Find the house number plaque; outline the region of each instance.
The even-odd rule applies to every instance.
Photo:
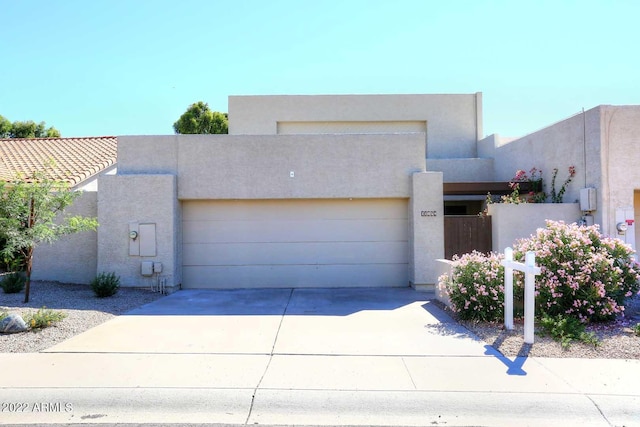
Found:
[[[435,217],[436,215],[436,211],[434,210],[421,210],[420,213],[421,217]]]

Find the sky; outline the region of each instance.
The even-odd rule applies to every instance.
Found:
[[[640,104],[640,32],[638,25],[640,1],[528,0],[201,0],[0,0],[0,114],[12,121],[32,120],[56,127],[65,136],[173,134],[172,125],[193,102],[206,101],[212,110],[226,112],[229,95],[483,93],[484,135],[521,136],[601,104]]]

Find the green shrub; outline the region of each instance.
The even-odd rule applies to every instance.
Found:
[[[451,307],[462,320],[489,321],[498,321],[503,319],[504,313],[504,267],[499,264],[504,256],[494,253],[487,255],[476,251],[459,257],[455,256],[451,277],[444,275],[439,279],[447,291],[451,303]]]
[[[47,307],[43,307],[36,312],[32,312],[28,314],[24,317],[25,322],[32,330],[36,330],[45,328],[50,326],[54,323],[58,322],[62,320],[67,316],[65,313],[48,309],[45,308]]]
[[[582,322],[611,320],[624,311],[624,301],[640,291],[639,267],[632,256],[634,252],[631,247],[620,240],[606,237],[600,234],[597,226],[581,226],[552,221],[547,221],[546,229],[538,229],[536,235],[518,241],[514,247],[514,258],[523,260],[527,251],[534,251],[536,255],[536,264],[541,267],[541,275],[536,277],[536,310],[540,315],[545,314],[553,317],[558,315],[575,317]],[[524,286],[521,276],[516,285],[522,290]]]
[[[8,312],[4,311],[3,311],[1,312],[0,313],[0,321],[7,317],[8,316]]]
[[[24,288],[26,280],[23,274],[18,272],[14,272],[6,275],[2,278],[0,282],[0,286],[5,293],[16,293],[21,292]]]
[[[102,272],[96,276],[91,283],[91,286],[94,292],[97,297],[102,298],[112,296],[116,294],[120,286],[120,277],[115,275],[113,272],[109,273]]]
[[[581,341],[596,346],[600,344],[594,333],[585,331],[585,325],[576,318],[567,316],[558,315],[554,317],[543,315],[540,324],[544,332],[551,336],[555,340],[560,342],[562,347],[566,349],[574,341]]]
[[[640,337],[640,323],[639,323],[632,327],[632,329],[635,334],[636,335]]]

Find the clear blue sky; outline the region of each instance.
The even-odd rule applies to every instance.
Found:
[[[299,94],[448,93],[484,93],[484,133],[518,137],[598,104],[640,104],[640,1],[554,0],[550,1],[412,0],[224,0],[195,1],[187,0],[0,0],[0,114],[9,119],[43,121],[58,128],[64,136],[84,136],[173,133],[172,124],[191,103],[203,100],[214,110],[227,111],[228,95]]]

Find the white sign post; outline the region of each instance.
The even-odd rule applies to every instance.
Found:
[[[525,263],[522,263],[513,261],[513,249],[509,247],[504,250],[505,258],[501,263],[505,268],[504,291],[505,299],[504,306],[505,328],[508,330],[513,330],[513,270],[521,271],[525,273],[524,332],[524,342],[530,345],[534,343],[535,292],[535,276],[541,273],[540,267],[535,266],[535,253],[531,251],[527,252],[525,258]]]

